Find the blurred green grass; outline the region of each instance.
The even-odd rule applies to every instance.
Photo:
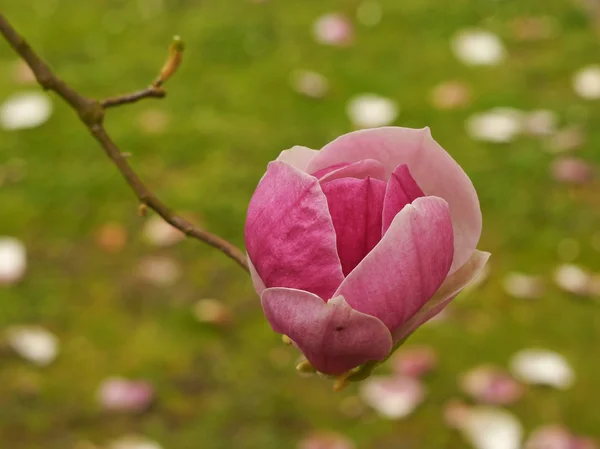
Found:
[[[333,10],[353,15],[359,1],[272,0],[261,5],[239,0],[165,1],[163,9],[152,11],[150,0],[73,2],[65,0],[0,1],[2,11],[66,81],[91,96],[103,97],[144,87],[157,73],[173,34],[180,34],[187,43],[184,64],[168,85],[168,97],[160,102],[151,100],[109,112],[106,125],[142,177],[168,205],[196,216],[208,228],[242,246],[246,204],[268,161],[295,143],[316,148],[352,128],[345,114],[345,102],[355,93],[374,92],[397,100],[402,108],[397,124],[414,127],[430,126],[436,139],[464,166],[478,190],[485,219],[481,248],[493,252],[492,274],[485,286],[457,300],[448,323],[423,328],[410,340],[432,344],[439,350],[441,362],[436,375],[428,381],[429,397],[412,418],[398,423],[381,420],[372,412],[350,419],[339,411],[343,398],[356,394],[356,386],[334,395],[327,381],[298,378],[293,369],[296,354],[290,347],[284,350],[264,319],[249,281],[232,261],[192,240],[164,250],[149,246],[139,234],[144,221],[137,214],[134,196],[70,110],[53,97],[55,113],[43,127],[15,132],[0,131],[0,164],[15,158],[26,160],[26,177],[20,182],[0,186],[0,234],[17,236],[29,250],[29,272],[21,284],[0,290],[0,329],[15,323],[41,323],[61,337],[61,355],[50,367],[39,369],[7,353],[0,354],[0,446],[12,449],[69,448],[82,439],[102,444],[125,433],[138,432],[156,439],[167,448],[290,448],[311,429],[333,429],[351,436],[361,448],[464,448],[461,439],[442,425],[442,404],[458,394],[455,375],[478,363],[491,362],[505,366],[510,355],[525,346],[542,346],[563,353],[577,372],[577,385],[566,393],[534,388],[513,408],[528,430],[545,422],[564,422],[579,432],[600,437],[600,417],[594,408],[600,395],[598,353],[600,322],[599,305],[572,297],[551,286],[542,301],[524,302],[508,297],[501,289],[502,276],[513,269],[542,275],[549,279],[559,261],[557,242],[569,237],[582,245],[577,263],[599,271],[599,256],[589,243],[598,229],[600,204],[597,183],[576,188],[556,184],[547,173],[553,156],[543,150],[539,139],[521,138],[511,145],[491,145],[470,140],[463,123],[471,113],[491,107],[547,108],[558,112],[562,122],[583,125],[588,141],[578,153],[591,162],[600,163],[600,104],[580,100],[571,90],[571,76],[577,68],[598,61],[598,38],[583,10],[568,0],[487,1],[382,0],[383,20],[376,28],[357,27],[356,44],[342,50],[317,44],[310,33],[314,19]],[[111,375],[149,378],[157,387],[158,401],[149,412],[134,417],[100,412],[95,393],[101,380]],[[508,47],[509,59],[497,68],[463,67],[450,52],[449,39],[458,29],[480,25],[500,35]],[[135,276],[139,260],[148,254],[175,257],[184,267],[183,278],[170,288],[150,286]],[[460,79],[473,87],[474,102],[465,110],[438,111],[428,102],[431,88],[448,79]],[[190,312],[194,300],[209,297],[221,299],[233,308],[234,326],[227,331],[196,323]],[[531,43],[515,40],[510,22],[518,16],[553,16],[560,30],[556,38]],[[317,102],[298,95],[289,86],[290,73],[299,68],[315,69],[329,78],[332,88],[326,99]],[[122,223],[129,235],[126,247],[116,255],[105,252],[96,244],[96,231],[108,222]],[[16,57],[5,44],[0,44],[0,100],[21,89],[10,76]],[[168,114],[171,123],[162,134],[145,134],[138,125],[140,114],[156,108]]]

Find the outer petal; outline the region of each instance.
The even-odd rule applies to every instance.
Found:
[[[313,175],[320,178],[321,183],[330,181],[346,177],[363,179],[369,177],[385,181],[386,179],[386,172],[384,167],[380,162],[373,159],[365,159],[354,163],[343,166],[323,174],[322,176],[317,176],[318,172]]]
[[[274,331],[289,336],[318,371],[332,375],[341,374],[357,366],[372,360],[383,360],[392,349],[392,339],[389,331],[380,320],[352,309],[341,296],[337,296],[325,303],[319,297],[304,291],[282,288],[271,288],[264,291],[261,301],[264,312]]]
[[[398,341],[408,336],[423,324],[443,310],[451,301],[460,292],[470,283],[478,277],[490,257],[490,253],[475,250],[469,261],[453,274],[446,279],[440,288],[436,293],[422,308],[397,330],[394,333],[394,341]]]
[[[327,200],[321,189],[317,179],[283,162],[271,162],[268,167],[267,172],[259,184],[250,202],[245,229],[245,238],[247,251],[260,278],[266,287],[283,287],[296,288],[312,292],[326,300],[330,298],[343,279],[341,267],[336,248],[335,233],[327,205]]]
[[[383,208],[382,235],[386,232],[397,213],[401,211],[406,204],[410,204],[416,199],[424,196],[422,191],[413,178],[406,163],[397,167],[393,172],[387,185]]]
[[[247,253],[248,266],[251,277],[252,282],[255,289],[259,297],[266,288],[266,287],[260,276],[257,271],[251,259]]]
[[[386,185],[383,181],[369,178],[364,179],[342,178],[323,184],[322,188],[327,198],[329,210],[335,230],[338,254],[342,265],[342,271],[346,275],[352,271],[358,264],[377,244],[381,240],[382,211]]]
[[[287,150],[282,151],[276,160],[279,161],[284,162],[302,171],[306,171],[306,168],[310,160],[317,154],[318,154],[318,150],[314,150],[306,147],[300,146],[295,146]]]
[[[388,231],[379,243],[346,278],[334,294],[344,296],[349,305],[356,310],[377,317],[393,332],[418,311],[436,292],[444,280],[452,263],[453,245],[453,237],[451,221],[447,203],[443,199],[436,197],[424,197],[416,200],[397,214]]]
[[[367,158],[376,159],[384,165],[388,176],[399,164],[407,164],[415,180],[426,195],[438,196],[445,199],[449,204],[454,230],[455,252],[451,273],[455,271],[467,261],[475,249],[481,233],[482,221],[478,197],[470,180],[463,170],[441,146],[432,138],[429,128],[417,129],[394,127],[386,127],[374,129],[362,130],[344,135],[325,146],[308,164],[307,171],[311,173],[334,164],[355,162]]]

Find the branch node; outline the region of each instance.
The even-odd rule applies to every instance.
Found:
[[[84,101],[84,102],[81,108],[78,112],[81,119],[85,124],[91,128],[102,124],[104,117],[104,109],[99,101],[95,100],[88,99]]]
[[[204,242],[218,249],[234,260],[245,270],[249,270],[246,256],[240,249],[217,235],[195,227],[184,219],[178,217],[147,188],[127,162],[126,156],[112,140],[103,126],[104,108],[134,102],[147,97],[161,97],[166,94],[160,86],[175,72],[181,61],[183,43],[176,37],[170,48],[170,54],[158,80],[150,88],[129,95],[107,99],[101,102],[85,97],[73,89],[52,72],[44,60],[40,58],[0,12],[0,33],[5,39],[30,67],[41,87],[54,91],[78,114],[82,122],[101,146],[106,154],[114,163],[139,200],[138,213],[143,216],[150,207],[167,222],[191,237]]]

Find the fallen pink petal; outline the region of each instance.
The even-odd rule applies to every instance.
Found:
[[[338,433],[327,431],[319,431],[321,432],[316,432],[306,437],[298,443],[297,449],[356,449],[355,444],[347,437]]]
[[[348,46],[354,41],[354,29],[353,25],[347,17],[338,13],[329,13],[318,18],[314,25],[314,33],[315,39],[320,43],[335,46]]]
[[[426,375],[433,371],[438,363],[438,357],[436,351],[431,346],[412,346],[400,349],[392,358],[390,362],[392,369],[401,376],[417,377],[421,377]]]
[[[402,419],[407,417],[414,412],[417,407],[424,401],[426,394],[426,389],[420,380],[410,377],[397,376],[393,377],[374,376],[361,383],[360,388],[360,396],[364,402],[370,406],[379,414],[383,417],[389,419]]]
[[[458,381],[462,390],[478,403],[494,405],[505,405],[512,404],[520,400],[524,393],[524,387],[518,382],[506,371],[496,367],[484,365],[473,369],[462,375]]]
[[[101,406],[107,410],[129,412],[140,412],[146,410],[150,405],[154,397],[154,390],[152,386],[149,382],[141,380],[130,380],[117,377],[105,379],[98,390],[98,398]]]
[[[553,178],[558,182],[570,184],[585,184],[591,181],[594,177],[594,169],[592,165],[579,158],[571,157],[561,157],[554,161],[551,166],[551,173]]]
[[[553,424],[537,427],[529,436],[524,445],[524,449],[596,449],[599,447],[597,443],[591,439],[586,437],[576,435],[563,425]]]

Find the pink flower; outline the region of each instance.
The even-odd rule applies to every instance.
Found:
[[[318,371],[332,375],[341,374],[366,362],[386,359],[394,346],[443,309],[484,267],[490,254],[476,250],[482,224],[479,202],[473,185],[463,170],[432,137],[428,128],[419,130],[393,127],[357,131],[341,136],[318,151],[298,146],[282,152],[276,160],[270,163],[250,202],[245,230],[245,238],[253,282],[259,295],[264,312],[274,331],[288,336]]]

